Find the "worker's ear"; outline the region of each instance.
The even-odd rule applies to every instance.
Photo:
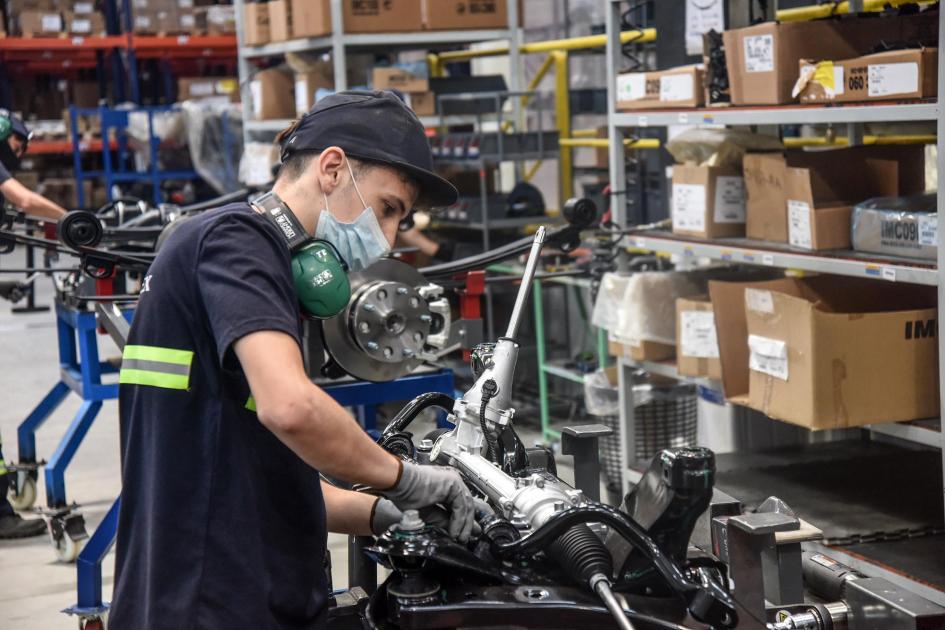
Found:
[[[325,195],[329,195],[340,186],[348,169],[344,168],[346,157],[344,150],[337,146],[333,146],[324,150],[315,162],[316,170],[316,176],[322,191]]]

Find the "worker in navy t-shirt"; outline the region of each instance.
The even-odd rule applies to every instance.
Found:
[[[115,586],[108,627],[113,630],[270,628],[274,629],[322,628],[329,594],[324,565],[327,533],[377,534],[399,521],[404,509],[439,515],[454,538],[467,539],[473,525],[473,497],[453,469],[403,462],[376,445],[349,414],[306,377],[300,345],[299,312],[286,236],[251,203],[239,203],[206,212],[186,221],[164,245],[144,280],[120,371],[120,406],[123,485],[118,529]],[[363,268],[390,250],[400,221],[416,206],[442,206],[454,203],[457,190],[432,172],[432,158],[421,122],[398,99],[386,92],[346,92],[327,97],[281,135],[282,165],[272,191],[311,235],[331,242],[354,271]],[[319,471],[331,478],[376,489],[374,494],[345,491],[320,480]]]

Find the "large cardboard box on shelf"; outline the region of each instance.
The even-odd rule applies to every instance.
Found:
[[[70,0],[61,4],[64,11],[68,10],[73,13],[79,15],[97,14],[102,15],[96,8],[96,2],[89,0]]]
[[[235,77],[180,77],[178,81],[178,100],[215,98],[220,99],[227,99],[232,102],[236,102],[240,100],[239,80]]]
[[[786,243],[805,249],[816,250],[850,247],[850,215],[853,204],[872,197],[916,194],[924,190],[923,148],[919,146],[865,146],[822,151],[788,151],[784,153],[746,154],[743,161],[746,194],[747,238]]]
[[[251,2],[244,5],[244,44],[251,46],[256,46],[263,45],[270,42],[269,2]]]
[[[133,32],[137,34],[176,34],[189,32],[194,28],[186,29],[182,27],[180,14],[176,6],[170,4],[163,8],[136,9],[133,18]]]
[[[289,0],[269,0],[268,4],[269,24],[269,34],[271,42],[281,42],[286,41],[292,38],[291,18]]]
[[[937,40],[937,15],[930,13],[924,15],[890,16],[837,20],[822,20],[787,22],[767,22],[743,28],[724,31],[723,38],[732,105],[765,104],[784,104],[794,101],[791,92],[798,76],[798,65],[801,59],[848,59],[867,53],[880,41],[906,41],[921,45],[934,45]]]
[[[86,36],[102,36],[106,34],[106,28],[104,15],[100,13],[93,13],[89,14],[68,12],[64,12],[63,15],[66,31],[72,34]]]
[[[332,30],[331,8],[329,0],[289,0],[292,19],[291,36],[295,38],[310,37],[318,37],[330,34]]]
[[[622,111],[641,109],[674,108],[688,108],[701,106],[704,102],[703,78],[704,72],[702,65],[689,65],[662,71],[625,73],[617,76],[616,81],[617,109]]]
[[[449,0],[445,2],[441,0],[423,0],[423,18],[424,28],[428,30],[485,29],[497,29],[508,28],[508,7],[507,0]],[[521,22],[522,11],[520,2],[519,14]]]
[[[673,233],[709,238],[745,236],[745,202],[744,181],[738,169],[712,166],[700,166],[676,163],[673,167],[672,183]]]
[[[21,12],[29,10],[54,12],[60,9],[59,3],[55,0],[6,0],[7,17],[14,20]]]
[[[405,32],[420,31],[423,27],[421,0],[343,0],[343,20],[345,32],[350,33],[385,32]]]
[[[749,405],[771,417],[817,430],[933,417],[939,414],[936,295],[935,288],[848,278],[821,276],[804,279],[789,278],[745,290],[745,303],[749,353]]]
[[[20,34],[24,36],[57,36],[64,32],[64,26],[61,14],[56,11],[30,10],[24,10],[17,16]]]
[[[294,75],[277,68],[270,68],[256,73],[250,81],[250,90],[252,101],[252,110],[256,120],[285,119],[293,118],[296,113]]]
[[[294,88],[296,115],[301,116],[308,112],[315,103],[315,93],[319,88],[334,89],[334,83],[332,67],[329,63],[325,63],[309,72],[295,74]]]
[[[429,82],[427,78],[415,75],[403,69],[395,67],[375,67],[372,71],[372,85],[375,90],[395,89],[404,92],[424,92],[429,90]]]
[[[676,302],[677,343],[676,347],[677,367],[679,375],[708,378],[714,380],[721,380],[721,366],[719,349],[712,305],[707,295],[688,298],[678,298]]]
[[[843,60],[801,60],[798,81],[795,87],[798,100],[804,103],[858,102],[932,97],[937,94],[937,68],[938,48],[925,48],[887,51]]]

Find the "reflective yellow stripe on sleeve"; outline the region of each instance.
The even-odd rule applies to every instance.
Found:
[[[254,397],[250,395],[245,404],[245,408],[250,411],[255,413],[257,410],[256,403]]]
[[[190,372],[194,351],[139,345],[127,345],[124,349],[118,383],[150,386],[169,389],[184,390],[188,389]]]

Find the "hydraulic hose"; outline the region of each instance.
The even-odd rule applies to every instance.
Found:
[[[567,530],[573,526],[590,522],[600,522],[611,527],[635,547],[651,563],[673,591],[684,599],[693,617],[711,625],[724,628],[734,628],[738,620],[736,609],[730,595],[720,586],[714,583],[704,586],[694,584],[686,579],[677,565],[664,554],[640,526],[615,509],[600,503],[570,508],[555,514],[532,534],[520,540],[497,546],[496,551],[500,557],[507,558],[535,552],[548,548]]]
[[[382,433],[382,439],[399,432],[404,431],[420,412],[429,407],[438,407],[448,412],[452,411],[455,401],[451,396],[437,391],[420,395],[405,405],[392,419]]]

